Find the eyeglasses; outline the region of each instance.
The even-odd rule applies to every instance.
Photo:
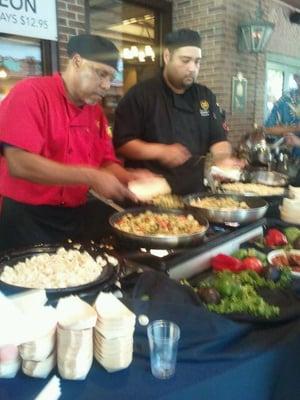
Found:
[[[95,67],[94,65],[90,64],[88,64],[89,68],[94,72],[98,79],[102,82],[107,81],[110,83],[112,83],[115,78],[115,74],[113,73],[112,73],[104,68]]]

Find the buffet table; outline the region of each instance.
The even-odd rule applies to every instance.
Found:
[[[178,284],[155,272],[147,272],[147,282],[160,282],[155,290],[161,291],[161,285],[165,285],[164,295],[154,301],[139,301],[140,288],[134,291],[131,297],[126,302],[137,315],[145,314],[151,319],[171,319],[181,327],[181,333],[176,374],[171,380],[160,381],[151,376],[145,327],[137,325],[134,340],[134,360],[128,369],[113,373],[108,373],[95,361],[86,381],[61,381],[62,394],[61,399],[141,399],[201,399],[205,400],[234,399],[264,400],[299,399],[300,391],[300,371],[299,367],[300,351],[300,319],[297,315],[299,304],[296,304],[295,312],[282,321],[271,322],[253,321],[237,321],[209,312],[203,307],[193,304],[186,289],[178,290]],[[0,380],[0,400],[32,400],[40,391],[47,381],[27,377],[20,372],[15,379]],[[300,293],[300,285],[295,281],[295,291]],[[176,293],[176,299],[169,295]]]
[[[145,269],[136,282],[133,290],[125,291],[124,301],[136,315],[147,315],[150,321],[156,319],[167,319],[177,323],[181,329],[176,375],[169,380],[161,381],[153,377],[150,370],[149,353],[145,327],[137,324],[134,339],[134,354],[133,361],[129,368],[115,373],[107,373],[95,360],[86,380],[82,381],[61,380],[62,399],[115,399],[190,399],[213,400],[226,399],[235,400],[291,400],[300,398],[300,296],[300,280],[293,280],[293,296],[287,299],[285,306],[286,313],[281,319],[273,321],[249,319],[245,318],[237,319],[211,313],[204,307],[195,302],[189,289],[168,278],[165,273]],[[14,379],[0,379],[0,400],[33,400],[51,378],[45,380],[30,378],[19,372]],[[193,264],[195,259],[201,264],[199,256],[205,252],[194,249],[188,258],[186,253],[178,255],[180,262],[173,266],[175,258],[171,259],[170,269],[171,275],[181,275],[182,270],[188,267],[189,261]],[[265,221],[254,224],[253,231],[256,235]],[[143,293],[151,293],[150,301],[142,301]],[[228,243],[219,238],[218,247]],[[208,243],[208,252],[213,251],[212,243]],[[236,233],[229,234],[231,244]]]

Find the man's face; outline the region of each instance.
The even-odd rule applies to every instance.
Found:
[[[90,105],[95,104],[101,101],[110,87],[115,75],[116,70],[110,66],[100,63],[87,60],[81,58],[81,62],[76,70],[76,86],[75,88],[77,97],[83,102]]]
[[[164,73],[166,78],[171,84],[175,88],[179,90],[184,90],[191,86],[195,81],[198,75],[200,67],[201,53],[201,49],[197,47],[191,46],[184,46],[186,47],[181,47],[170,52],[169,49],[165,49],[164,54],[164,63],[165,61]]]

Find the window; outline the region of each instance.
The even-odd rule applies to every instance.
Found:
[[[265,107],[265,119],[267,118],[275,102],[281,97],[283,93],[297,87],[295,80],[294,82],[293,73],[299,73],[300,69],[300,59],[297,59],[289,57],[271,54],[267,55],[266,74],[266,84]]]
[[[9,37],[0,37],[0,70],[1,74],[0,85],[0,100],[3,99],[10,89],[17,81],[22,79],[27,76],[42,75],[42,58],[40,41],[31,39],[17,39]]]

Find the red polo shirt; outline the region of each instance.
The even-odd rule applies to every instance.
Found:
[[[22,81],[16,85],[2,102],[0,108],[0,146],[5,143],[25,150],[64,164],[71,164],[99,167],[104,164],[117,161],[108,132],[107,121],[100,106],[96,105],[86,105],[80,108],[68,101],[62,79],[58,73],[53,76],[30,78]],[[5,158],[0,156],[0,195],[24,203],[36,205],[63,205],[69,207],[74,207],[85,203],[88,187],[81,185],[66,186],[37,184],[21,179],[13,178],[9,174]]]

